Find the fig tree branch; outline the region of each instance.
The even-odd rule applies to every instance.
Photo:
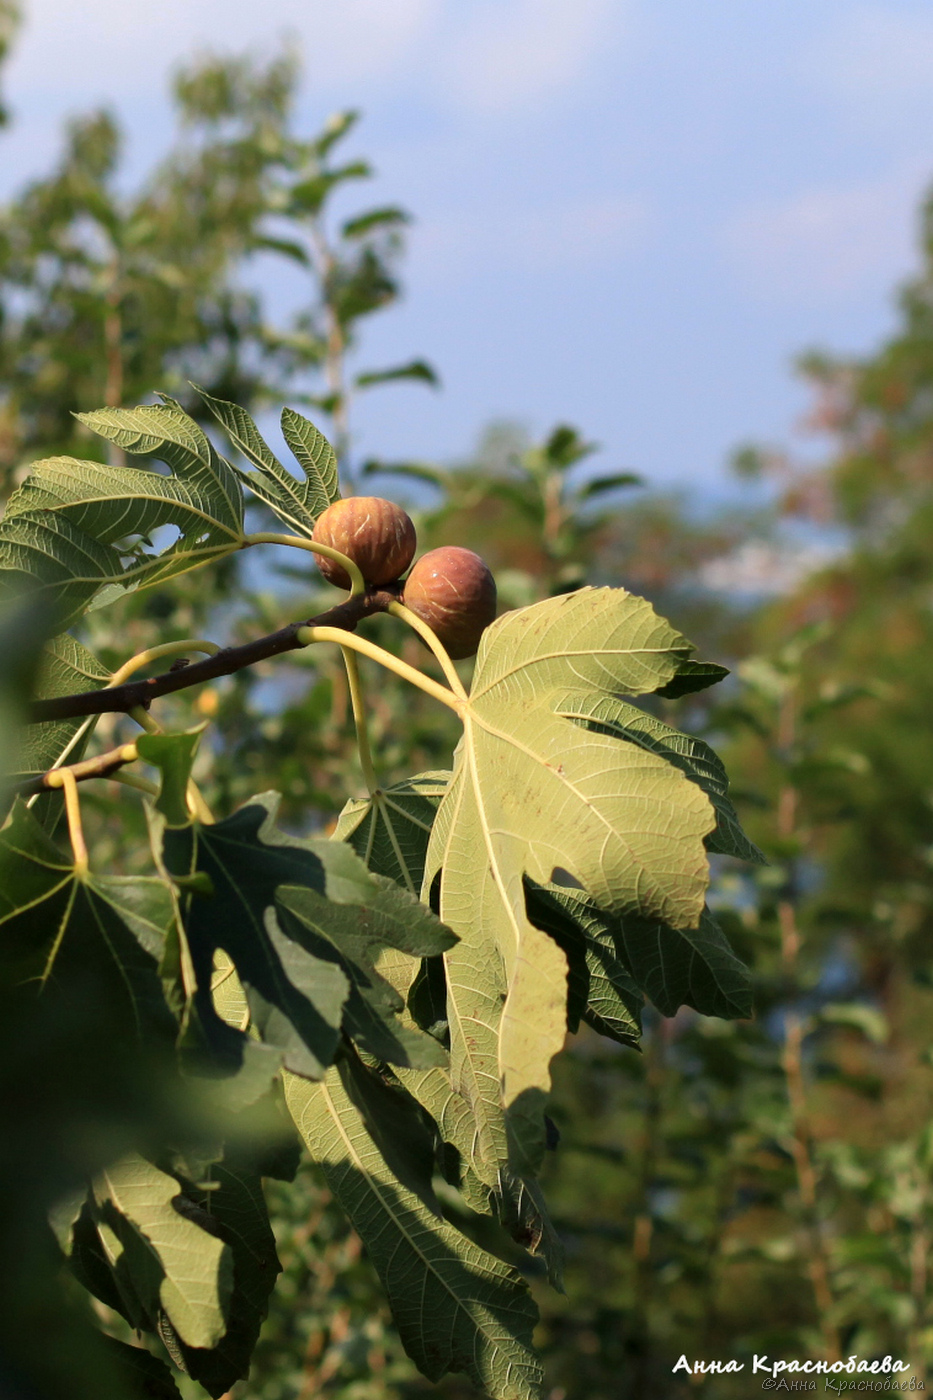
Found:
[[[138,761],[138,754],[134,743],[125,744],[91,758],[83,760],[66,768],[51,769],[15,784],[14,791],[23,798],[47,791],[65,788],[67,796],[71,784],[93,778],[110,777],[125,765]]]
[[[28,720],[35,723],[106,713],[128,713],[139,705],[147,710],[155,699],[234,673],[271,657],[305,647],[298,634],[303,628],[325,626],[352,632],[363,618],[386,610],[397,597],[397,592],[384,588],[349,598],[318,616],[295,623],[241,645],[223,648],[201,661],[174,667],[156,676],[119,685],[70,695],[34,700],[29,708]]]

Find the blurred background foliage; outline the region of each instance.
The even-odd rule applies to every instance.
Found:
[[[751,1023],[649,1014],[641,1053],[607,1046],[583,1028],[557,1067],[552,1115],[561,1135],[545,1183],[569,1257],[565,1298],[536,1279],[550,1400],[743,1395],[743,1378],[673,1375],[678,1357],[899,1355],[922,1377],[932,1361],[933,1069],[928,1030],[933,1002],[933,205],[925,212],[925,272],[901,293],[897,330],[864,362],[811,354],[800,362],[827,447],[819,464],[796,464],[774,448],[744,448],[736,467],[770,483],[765,506],[703,512],[702,503],[652,492],[627,462],[597,474],[584,432],[560,422],[538,443],[512,423],[492,425],[457,465],[355,459],[351,416],[355,396],[403,380],[437,387],[434,368],[414,357],[387,368],[357,369],[366,319],[397,299],[406,210],[380,206],[336,217],[370,167],[347,152],[355,114],[338,114],[313,138],[294,132],[295,55],[268,63],[206,57],[176,76],[177,141],[160,166],[132,190],[121,175],[121,123],[108,110],[77,117],[63,134],[60,160],[0,211],[0,472],[5,496],[37,457],[103,451],[71,414],[167,392],[201,415],[189,379],[257,413],[278,402],[309,405],[338,448],[346,489],[394,495],[413,511],[422,550],[450,542],[477,548],[496,571],[506,608],[589,583],[623,585],[646,595],[733,677],[715,694],[655,706],[723,751],[745,822],[771,862],[752,873],[715,857],[712,899],[735,947],[754,967],[758,1012]],[[476,1393],[456,1379],[435,1388],[419,1378],[401,1351],[373,1272],[310,1164],[292,1187],[269,1186],[283,1271],[249,1379],[234,1388],[235,1400],[383,1400],[436,1393],[465,1400]],[[284,792],[283,818],[297,830],[327,830],[359,776],[340,662],[295,654],[171,702],[193,721],[213,719],[199,777],[218,813],[271,786]],[[203,635],[234,642],[322,610],[334,597],[313,570],[236,560],[91,616],[89,641],[110,666],[156,642]],[[372,699],[374,745],[385,781],[448,764],[454,732],[443,714],[383,679]],[[131,863],[139,806],[103,786],[86,804],[94,842],[115,871]],[[279,324],[266,307],[255,271],[265,259],[286,259],[306,270],[307,301]],[[419,641],[386,616],[370,623],[375,639],[426,665]],[[0,58],[16,30],[14,9],[0,0]],[[106,716],[97,729],[105,747],[117,741],[128,721]],[[39,1131],[30,1150],[55,1152]]]

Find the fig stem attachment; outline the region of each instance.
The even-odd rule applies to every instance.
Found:
[[[58,787],[63,789],[70,842],[73,854],[75,874],[80,880],[87,876],[89,868],[88,852],[84,836],[80,810],[80,803],[75,775],[69,768],[61,768],[51,775],[48,785],[53,788]]]
[[[185,639],[159,645],[145,650],[132,657],[113,673],[105,688],[110,689],[121,685],[135,672],[153,661],[173,655],[179,655],[192,651],[202,653],[209,656],[215,655],[221,649],[219,645],[211,641],[203,639]]]
[[[133,707],[128,713],[130,717],[147,733],[152,734],[162,733],[161,728],[158,724],[149,714],[142,705]]]
[[[386,610],[403,621],[421,636],[438,661],[453,692],[464,702],[468,699],[467,693],[447,651],[431,627],[400,601],[392,601]]]
[[[378,782],[374,767],[368,731],[365,699],[356,654],[351,648],[342,645],[341,649],[346,668],[361,768],[368,792],[372,796],[378,788]]]
[[[310,626],[300,628],[297,633],[297,639],[302,645],[330,641],[364,655],[377,662],[456,712],[460,713],[464,702],[448,689],[372,642],[341,629],[327,626]]]
[[[271,532],[260,532],[244,536],[243,547],[266,543],[298,548],[326,557],[341,565],[351,579],[350,598],[366,593],[366,585],[361,572],[356,563],[340,552],[332,548],[301,537]]]

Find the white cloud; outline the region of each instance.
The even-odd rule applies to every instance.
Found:
[[[784,595],[792,591],[806,577],[831,565],[842,553],[841,547],[824,544],[802,546],[775,544],[762,540],[749,540],[731,554],[709,561],[700,569],[700,579],[706,588],[719,592],[766,597]]]
[[[158,5],[129,0],[29,0],[26,22],[9,71],[13,91],[37,90],[84,102],[93,88],[117,96],[144,91],[162,92],[165,70],[198,48],[273,50],[284,33],[296,34],[303,44],[313,88],[319,92],[366,83],[411,82],[447,102],[473,110],[499,112],[539,102],[581,81],[592,61],[604,51],[633,0],[474,0],[469,4],[425,0],[266,0],[259,11],[250,0],[158,0]]]
[[[439,75],[445,92],[474,110],[494,114],[541,104],[581,81],[594,61],[608,48],[630,7],[622,0],[487,0],[481,0],[466,20],[462,12],[457,17],[457,24],[446,31],[449,41],[444,48]]]
[[[929,166],[912,163],[876,180],[848,186],[817,187],[779,200],[761,202],[737,212],[725,222],[723,243],[740,273],[756,292],[770,299],[800,301],[814,296],[831,301],[905,276],[915,260],[915,207],[929,177]]]
[[[158,0],[158,4],[142,4],[135,0],[87,0],[67,5],[64,0],[29,0],[26,23],[9,70],[14,97],[18,89],[39,89],[86,100],[90,88],[118,94],[163,90],[166,70],[198,48],[274,51],[283,35],[293,33],[302,40],[316,87],[325,89],[338,85],[376,80],[394,74],[410,57],[433,26],[443,0],[295,0],[266,0],[260,10],[249,0]]]
[[[449,272],[452,267],[481,266],[537,273],[567,269],[629,254],[641,243],[650,221],[648,202],[636,196],[619,195],[537,206],[485,208],[480,218],[473,210],[419,225],[414,234],[418,263]]]

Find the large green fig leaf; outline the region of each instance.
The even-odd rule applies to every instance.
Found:
[[[582,707],[596,697],[649,692],[672,680],[691,648],[644,600],[620,590],[588,588],[503,616],[484,633],[468,703],[461,707],[464,732],[449,787],[438,809],[427,854],[423,893],[440,871],[440,914],[461,939],[446,955],[452,1087],[469,1104],[476,1124],[471,1166],[480,1180],[494,1187],[505,1164],[518,1175],[535,1173],[544,1149],[543,1105],[549,1086],[549,1062],[562,1046],[566,1028],[567,958],[556,942],[527,918],[523,878],[582,889],[601,909],[662,920],[673,928],[693,928],[700,918],[708,876],[704,838],[715,825],[715,813],[706,794],[666,757],[582,725],[561,714],[578,696]]]
[[[134,1153],[107,1167],[94,1184],[94,1217],[103,1250],[123,1303],[122,1309],[133,1324],[156,1328],[163,1312],[175,1333],[190,1347],[213,1348],[226,1332],[233,1282],[233,1253],[216,1232],[177,1208],[182,1199],[179,1182]]]
[[[0,833],[0,953],[6,985],[39,995],[49,982],[100,1005],[102,1034],[109,1028],[137,1035],[173,1026],[163,995],[159,967],[166,936],[174,917],[171,893],[165,882],[155,878],[80,874],[21,801],[16,803],[9,822]]]
[[[585,1004],[578,1013],[595,1029],[623,1042],[638,1031],[638,1007],[645,996],[666,1016],[673,1016],[681,1005],[688,1005],[705,1015],[731,1019],[750,1016],[752,1007],[750,971],[735,955],[711,913],[705,908],[695,929],[676,929],[660,921],[629,915],[621,916],[602,910],[580,891],[528,883],[528,908],[531,919],[558,939],[571,961],[571,977],[586,975]],[[585,971],[579,967],[581,954],[585,957]]]
[[[160,457],[173,469],[171,474],[60,457],[37,463],[10,501],[0,527],[0,588],[4,593],[28,591],[53,610],[63,630],[93,602],[99,605],[131,588],[151,585],[240,548],[242,539],[243,497],[233,470],[223,463],[197,425],[173,403],[130,409],[107,409],[79,416],[91,427],[130,452]],[[161,526],[176,526],[179,537],[161,551],[154,548],[148,537]]]
[[[67,633],[62,633],[47,644],[43,652],[35,687],[35,697],[48,698],[100,688],[110,680],[110,673],[88,648]],[[18,759],[18,772],[25,776],[42,773],[66,759],[73,762],[80,758],[85,739],[93,726],[94,719],[74,719],[29,725],[24,728]]]
[[[631,975],[620,961],[612,933],[613,918],[603,914],[577,891],[527,881],[527,907],[531,921],[552,935],[567,954],[569,969],[567,1029],[576,1032],[582,1019],[599,1033],[622,1044],[631,1045],[639,1040],[643,996]]]
[[[531,1400],[540,1395],[541,1369],[530,1346],[536,1311],[521,1277],[498,1259],[486,1253],[438,1216],[427,1195],[428,1161],[419,1177],[415,1163],[386,1160],[391,1145],[398,1137],[389,1104],[381,1113],[387,1117],[379,1131],[380,1112],[371,1096],[363,1103],[351,1063],[344,1060],[319,1084],[287,1076],[286,1097],[295,1122],[341,1204],[346,1209],[384,1283],[403,1344],[427,1378],[437,1380],[449,1370],[464,1371],[494,1400]]]
[[[371,870],[392,879],[415,894],[421,889],[427,848],[437,808],[450,780],[450,772],[440,771],[422,773],[374,793],[367,799],[350,799],[342,810],[334,834],[336,839],[348,842]]]
[[[422,905],[412,905],[409,922],[403,927],[380,911],[351,905],[338,906],[312,889],[283,886],[277,892],[280,920],[285,931],[305,948],[316,950],[319,956],[336,959],[351,983],[343,1015],[343,1029],[363,1051],[380,1060],[398,1066],[423,1066],[446,1063],[446,1053],[436,1040],[397,1019],[406,1004],[394,987],[377,970],[376,964],[385,946],[398,947],[403,938],[412,959],[422,953],[427,943],[437,949],[453,945],[454,937],[445,930],[441,939],[437,922]]]
[[[627,915],[616,922],[614,928],[616,946],[636,982],[663,1015],[672,1016],[681,1004],[690,1005],[703,1014],[729,1019],[746,1018],[752,1015],[751,979],[748,969],[733,952],[722,930],[709,911],[704,909],[695,927],[676,929],[661,921]]]
[[[197,390],[210,411],[225,430],[231,442],[257,470],[234,469],[241,481],[285,523],[304,536],[311,537],[315,520],[339,495],[337,459],[329,442],[307,419],[287,408],[282,411],[282,432],[304,472],[304,481],[300,481],[279,462],[260,434],[249,414],[236,404],[215,398],[202,389]]]
[[[675,730],[652,715],[615,697],[599,694],[587,697],[572,693],[559,708],[560,713],[593,729],[636,744],[667,759],[701,787],[713,804],[717,816],[716,828],[705,838],[708,851],[732,856],[751,863],[767,863],[764,855],[745,835],[728,794],[729,784],[724,765],[712,749],[702,740]]]
[[[373,876],[346,844],[330,840],[291,838],[275,828],[276,795],[256,798],[222,823],[164,829],[164,858],[169,869],[184,880],[198,877],[205,883],[193,893],[185,924],[199,990],[198,1011],[202,1023],[227,1045],[236,1032],[219,1024],[210,992],[216,953],[220,948],[231,958],[246,995],[252,1023],[266,1043],[281,1048],[286,1066],[309,1077],[320,1077],[333,1057],[342,1029],[379,1056],[402,1063],[438,1063],[439,1047],[429,1036],[403,1027],[395,1015],[404,1003],[374,968],[379,950],[386,945],[410,954],[412,960],[449,949],[454,939],[430,910],[390,881]]]
[[[221,1396],[248,1373],[250,1362],[280,1266],[259,1175],[238,1162],[235,1156],[213,1166],[204,1190],[187,1184],[185,1194],[174,1203],[190,1222],[211,1232],[228,1247],[232,1259],[233,1278],[225,1312],[225,1331],[210,1350],[200,1349],[178,1336],[186,1371],[214,1397]]]

